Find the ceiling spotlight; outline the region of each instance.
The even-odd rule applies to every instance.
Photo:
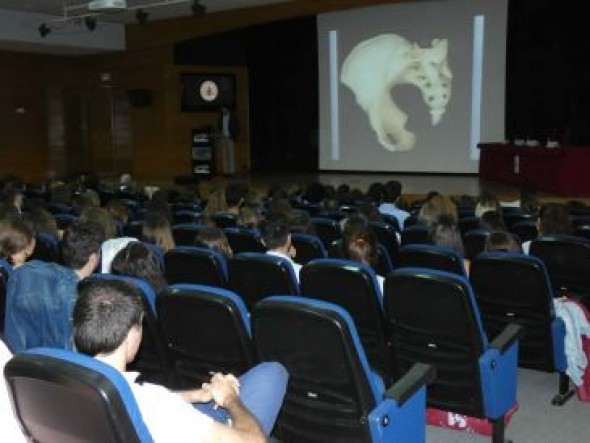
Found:
[[[136,13],[136,18],[139,24],[143,25],[146,24],[149,16],[149,13],[144,11],[143,9],[138,9]]]
[[[94,18],[90,16],[87,16],[84,18],[84,22],[88,30],[92,32],[93,31],[96,29],[97,24],[97,20]]]
[[[39,27],[38,29],[39,33],[42,38],[46,37],[51,31],[51,29],[46,23],[42,23]]]
[[[192,6],[191,4],[191,9],[194,16],[198,16],[203,15],[205,14],[207,9],[206,6],[200,4],[199,0],[194,0]]]

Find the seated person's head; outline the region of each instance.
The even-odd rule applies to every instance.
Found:
[[[570,234],[572,230],[568,207],[566,205],[558,203],[547,203],[541,207],[539,214],[538,228],[540,235],[555,234]]]
[[[102,227],[94,222],[77,221],[68,226],[64,233],[62,241],[62,248],[63,258],[66,265],[75,270],[81,270],[86,267],[89,275],[95,270],[100,261],[100,250],[104,237],[104,232]]]
[[[368,226],[368,219],[365,215],[361,213],[356,213],[358,214],[353,214],[344,219],[342,223],[342,237],[346,240],[354,235],[359,232],[363,232]],[[371,204],[371,206],[375,206]]]
[[[346,247],[347,258],[372,266],[376,265],[378,261],[377,242],[374,232],[366,226],[365,228],[358,230],[345,239]]]
[[[170,222],[166,216],[157,212],[147,215],[145,221],[142,226],[142,236],[145,241],[155,244],[162,248],[165,252],[175,247],[175,243],[172,232]]]
[[[225,234],[220,228],[213,226],[208,226],[199,230],[199,232],[195,239],[195,245],[202,245],[218,252],[228,258],[232,257],[233,253]]]
[[[104,232],[105,239],[109,239],[113,238],[117,236],[117,229],[115,224],[109,213],[103,208],[94,206],[90,206],[83,210],[79,218],[80,221],[89,222],[93,222],[101,226]]]
[[[104,207],[114,220],[118,221],[124,225],[128,222],[129,218],[129,214],[128,209],[124,202],[118,199],[111,199]]]
[[[79,282],[78,287],[78,295],[73,312],[73,332],[76,349],[81,353],[91,356],[107,355],[113,353],[127,338],[129,334],[133,334],[133,345],[128,351],[127,362],[132,361],[141,341],[143,307],[139,291],[131,285],[125,282],[113,280],[87,279]]]
[[[239,213],[238,220],[238,225],[250,229],[257,229],[258,225],[262,218],[258,210],[254,208],[246,206],[241,208]]]
[[[386,182],[383,188],[383,202],[395,203],[400,197],[402,192],[402,186],[400,182],[395,180],[390,181]]]
[[[248,194],[248,187],[243,183],[236,182],[234,183],[229,183],[225,190],[225,197],[228,208],[239,208],[244,202]]]
[[[506,231],[506,228],[502,214],[494,210],[490,210],[482,214],[480,218],[480,227],[487,229],[494,231]]]
[[[452,217],[444,216],[440,216],[433,229],[432,236],[432,240],[435,245],[449,248],[454,250],[462,256],[464,255],[464,248],[460,232],[455,222]]]
[[[48,234],[59,240],[60,236],[61,236],[57,226],[55,216],[48,211],[42,208],[37,208],[29,212],[28,212],[25,219],[36,233],[43,233]]]
[[[6,260],[15,268],[23,265],[32,254],[35,247],[35,243],[34,232],[28,224],[18,216],[15,216],[4,219],[0,224],[0,257]]]
[[[168,287],[158,260],[148,245],[134,241],[129,243],[116,254],[111,263],[111,273],[118,275],[123,275],[142,279],[149,283],[156,294],[160,294]]]
[[[262,239],[266,247],[270,250],[278,250],[286,253],[290,249],[291,243],[289,226],[286,218],[277,216],[263,221],[259,227]]]
[[[475,209],[475,217],[481,217],[486,211],[495,211],[501,214],[501,208],[500,203],[495,196],[488,192],[482,192],[479,197]]]
[[[522,248],[520,244],[516,241],[512,235],[504,231],[497,231],[495,232],[491,232],[486,238],[484,251],[488,252],[497,251],[507,252],[522,253]]]

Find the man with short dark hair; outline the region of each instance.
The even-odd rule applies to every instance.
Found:
[[[385,183],[382,190],[383,201],[378,209],[380,213],[393,216],[397,219],[400,230],[403,229],[405,220],[410,214],[406,211],[397,207],[402,191],[402,186],[400,182],[395,180],[392,180]]]
[[[237,216],[240,215],[240,210],[246,199],[248,192],[248,187],[245,183],[237,182],[232,182],[226,185],[225,192],[225,197],[227,205],[227,212],[233,214]]]
[[[291,235],[289,225],[286,217],[280,216],[275,216],[265,220],[260,223],[259,228],[264,245],[268,248],[267,254],[277,256],[287,260],[293,269],[297,281],[299,281],[299,273],[302,266],[293,260],[296,254],[296,250],[291,241]]]
[[[66,349],[72,349],[71,326],[71,315],[76,297],[76,288],[78,281],[92,274],[100,262],[100,248],[105,234],[100,226],[90,222],[75,222],[66,229],[62,242],[63,259],[67,267],[51,262],[31,261],[16,269],[7,284],[5,320],[5,339],[12,352],[19,352],[33,347],[42,346]]]
[[[284,368],[279,363],[263,363],[250,370],[238,380],[233,375],[217,373],[200,388],[174,393],[160,386],[144,383],[136,383],[137,373],[126,372],[126,364],[133,360],[141,343],[143,308],[138,290],[124,281],[88,279],[79,283],[77,299],[73,314],[74,338],[77,350],[113,366],[125,376],[133,392],[145,423],[155,442],[264,442],[272,429],[282,403],[288,377]],[[191,403],[201,403],[194,407]],[[231,425],[226,422],[229,417]]]

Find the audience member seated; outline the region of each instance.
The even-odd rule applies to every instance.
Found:
[[[2,441],[9,443],[24,443],[27,441],[20,428],[18,421],[13,412],[9,395],[6,383],[2,380],[0,380],[0,427],[2,434]],[[12,358],[12,354],[1,339],[0,341],[0,374],[4,374],[4,367],[8,361]]]
[[[460,232],[456,224],[453,219],[447,216],[441,216],[433,229],[432,236],[433,244],[449,248],[457,252],[460,256],[465,257],[464,248]],[[464,258],[463,262],[466,273],[469,276],[470,261]]]
[[[83,210],[78,220],[85,222],[92,222],[101,226],[104,232],[105,240],[117,237],[117,231],[116,226],[113,220],[110,216],[108,212],[103,208],[94,206],[91,206]]]
[[[504,231],[494,231],[489,234],[486,238],[485,245],[485,252],[498,251],[518,253],[523,253],[522,248],[520,244],[516,241],[512,235]]]
[[[158,215],[162,216],[166,218],[171,225],[173,221],[173,215],[172,210],[168,202],[168,195],[166,191],[159,189],[153,193],[151,198],[146,205],[146,210],[147,214]]]
[[[491,231],[507,231],[505,223],[502,214],[494,210],[488,210],[481,215],[480,220],[480,224],[481,228],[487,229]]]
[[[129,243],[135,241],[137,243],[138,239],[131,237],[120,237],[118,238],[109,239],[104,241],[101,247],[101,273],[111,273],[111,268],[112,262],[117,253],[122,249]]]
[[[475,211],[475,217],[481,218],[484,213],[488,211],[494,211],[502,214],[501,206],[499,200],[495,196],[488,192],[482,192],[479,197],[476,204]]]
[[[155,441],[181,441],[210,442],[224,441],[247,442],[265,442],[271,431],[283,401],[288,376],[284,368],[278,363],[261,363],[237,379],[231,374],[214,373],[210,381],[197,389],[174,392],[153,384],[136,382],[138,373],[126,372],[126,365],[133,360],[141,343],[143,307],[137,290],[124,282],[89,280],[79,285],[79,293],[73,315],[74,337],[77,350],[112,366],[124,375],[129,384],[138,404],[143,419]]]
[[[224,257],[229,258],[233,257],[233,252],[229,244],[226,236],[222,229],[214,226],[207,226],[200,230],[195,239],[195,244],[198,246],[204,246],[221,253]]]
[[[100,262],[100,249],[104,236],[102,228],[94,223],[77,221],[67,228],[62,241],[62,250],[65,267],[52,262],[31,261],[15,270],[7,284],[7,292],[5,322],[5,336],[7,344],[14,353],[37,346],[44,346],[68,349],[72,348],[71,331],[71,315],[76,297],[76,286],[78,282],[92,274]]]
[[[547,235],[562,234],[568,235],[572,233],[572,228],[569,215],[569,210],[565,204],[557,203],[547,203],[540,208],[539,217],[537,221],[537,225],[539,236]],[[531,241],[527,241],[521,245],[524,252],[528,255]]]
[[[378,262],[377,241],[374,232],[369,227],[365,227],[352,232],[344,241],[346,249],[347,258],[366,264],[374,268]],[[383,292],[384,276],[376,275],[376,276],[382,296]]]
[[[166,216],[158,213],[148,213],[142,227],[142,240],[159,246],[165,252],[177,246],[176,245],[174,239],[170,222]]]
[[[260,213],[257,209],[249,206],[244,206],[240,208],[237,224],[242,227],[252,230],[257,231],[259,224],[263,218]]]
[[[63,231],[58,230],[55,216],[45,209],[41,208],[36,208],[25,215],[25,219],[36,234],[46,234],[52,237],[57,241],[60,241],[63,234]]]
[[[291,237],[287,220],[285,217],[276,217],[264,220],[260,225],[260,230],[263,242],[268,249],[267,254],[281,257],[287,259],[293,268],[295,276],[299,282],[299,272],[302,266],[293,260],[296,254],[296,251],[291,242]]]
[[[131,241],[114,256],[111,265],[111,274],[122,275],[143,279],[151,285],[156,295],[159,296],[166,290],[168,285],[163,274],[162,269],[159,262],[148,245],[135,241]]]
[[[34,232],[28,224],[18,216],[13,216],[3,220],[0,224],[0,257],[12,265],[15,269],[23,265],[32,254],[35,248],[35,243]]]
[[[105,208],[117,225],[118,224],[122,226],[126,225],[129,221],[129,211],[126,204],[122,200],[118,199],[111,199],[106,203]]]
[[[402,184],[398,181],[393,180],[385,183],[383,187],[383,201],[378,208],[380,213],[394,216],[398,221],[398,225],[400,229],[403,229],[405,220],[410,214],[406,211],[398,207],[402,192]]]
[[[246,184],[239,182],[235,182],[227,184],[225,191],[225,196],[227,207],[226,212],[238,216],[240,215],[240,210],[242,206],[245,202],[248,194],[248,188]]]

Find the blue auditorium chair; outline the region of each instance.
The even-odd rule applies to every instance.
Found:
[[[416,364],[391,387],[386,387],[383,381],[370,367],[353,322],[347,311],[338,305],[318,300],[289,296],[268,297],[257,304],[252,314],[252,324],[255,347],[261,360],[278,361],[286,367],[290,377],[287,393],[276,425],[277,437],[284,442],[328,442],[351,443],[375,442],[423,443],[425,439],[425,384],[434,378],[434,370],[428,365]]]
[[[463,262],[463,258],[455,251],[449,248],[434,245],[418,244],[404,245],[398,252],[397,259],[394,263],[394,268],[411,267],[421,267],[455,273],[459,275],[466,276],[466,271]]]
[[[228,288],[238,294],[245,302],[249,310],[260,300],[268,296],[278,294],[290,294],[294,295],[299,293],[299,287],[297,278],[291,264],[284,258],[268,254],[251,252],[251,253],[244,252],[233,256],[228,261]]]
[[[221,287],[227,287],[227,265],[226,258],[220,253],[214,250],[208,248],[192,246],[180,246],[171,249],[164,254],[164,261],[165,277],[168,284],[185,283],[190,283]]]
[[[65,350],[44,348],[34,348],[14,356],[6,365],[4,373],[14,411],[25,433],[31,441],[50,442],[98,441],[108,443],[126,442],[145,443],[154,442],[144,422],[130,387],[122,374],[111,366],[88,356]]]
[[[524,327],[524,332],[519,345],[519,366],[531,369],[559,373],[559,393],[551,400],[554,404],[561,405],[574,394],[573,389],[569,389],[569,378],[565,373],[567,366],[564,345],[566,331],[564,321],[555,315],[553,300],[553,293],[544,264],[540,259],[528,255],[499,252],[482,253],[471,264],[470,279],[479,307],[484,328],[489,336],[496,336],[510,323],[516,323]]]
[[[165,293],[157,298],[156,302],[158,317],[164,340],[179,379],[178,388],[187,388],[197,386],[209,381],[211,372],[231,373],[238,376],[252,367],[254,360],[248,311],[241,298],[233,292],[219,288],[193,284],[171,285]]]
[[[382,296],[376,276],[373,270],[370,266],[354,261],[328,258],[313,260],[303,267],[300,272],[300,289],[302,296],[327,301],[341,306],[349,312],[354,321],[371,366],[388,382],[391,380],[390,357],[382,305]]]
[[[385,281],[384,307],[392,350],[394,376],[401,376],[415,363],[420,362],[433,365],[437,372],[436,381],[428,387],[427,401],[429,407],[458,414],[485,419],[492,425],[492,443],[504,443],[505,417],[516,405],[518,343],[523,327],[512,322],[490,342],[482,326],[479,310],[469,282],[466,278],[456,274],[423,268],[400,268],[389,274]]]
[[[320,238],[316,234],[302,233],[291,233],[291,244],[295,247],[296,253],[294,260],[299,264],[303,265],[314,259],[327,257],[327,252]]]

